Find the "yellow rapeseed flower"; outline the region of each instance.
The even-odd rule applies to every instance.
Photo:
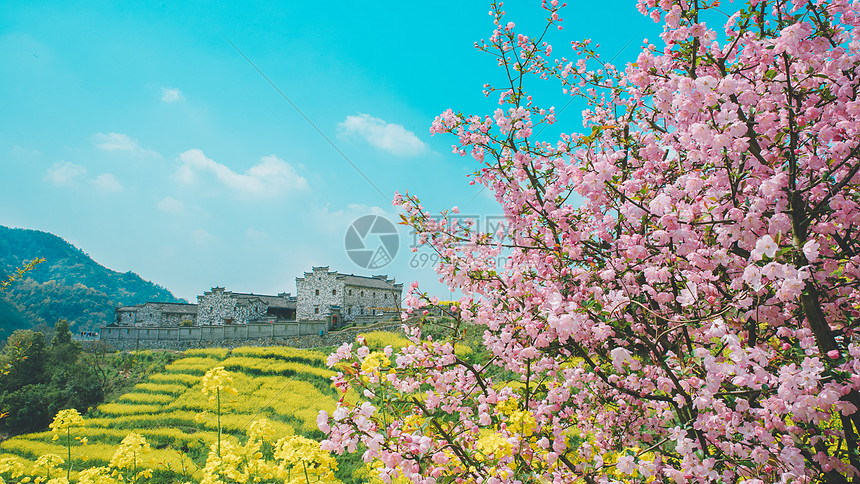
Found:
[[[78,484],[115,484],[118,482],[110,476],[109,469],[105,467],[101,466],[99,467],[95,467],[81,471],[78,475]]]
[[[373,351],[364,360],[361,365],[361,373],[365,375],[376,373],[381,373],[381,368],[391,365],[389,358],[383,352]],[[365,381],[369,380],[368,376],[364,376]]]
[[[362,361],[361,370],[364,373],[369,373],[377,370],[378,368],[390,365],[390,360],[383,352],[373,351]]]
[[[41,476],[34,479],[36,483],[50,482],[53,481],[52,475],[56,469],[66,461],[63,458],[55,454],[50,453],[40,456],[33,465],[33,474],[38,474]]]
[[[72,462],[71,455],[71,429],[74,427],[84,427],[84,419],[75,408],[61,410],[57,413],[53,421],[49,426],[54,434],[52,440],[59,440],[59,434],[65,434],[66,438],[66,445],[69,464],[67,468],[66,477],[67,481],[70,475]],[[85,438],[81,444],[86,444]]]
[[[7,474],[10,478],[16,479],[23,475],[25,467],[21,460],[16,457],[7,456],[0,459],[0,474]]]
[[[248,481],[248,474],[241,468],[243,461],[241,450],[238,445],[228,440],[221,442],[220,455],[218,449],[213,445],[207,458],[207,461],[203,470],[203,478],[200,484],[220,484],[226,481],[244,483]]]
[[[73,427],[82,427],[84,424],[84,419],[76,409],[72,408],[70,409],[60,410],[56,415],[53,421],[50,425],[51,430],[56,433],[66,433],[64,431]]]
[[[133,469],[139,464],[139,457],[145,453],[149,452],[151,448],[149,443],[141,435],[134,433],[129,433],[122,441],[119,447],[115,452],[110,462],[110,466],[117,469]]]
[[[511,444],[505,437],[498,433],[494,432],[490,433],[489,432],[482,436],[475,442],[475,448],[482,454],[478,457],[481,461],[485,457],[491,457],[496,459],[500,459],[511,455],[513,447]]]
[[[210,401],[214,401],[216,397],[219,393],[230,393],[235,395],[239,394],[233,385],[233,381],[229,372],[222,367],[215,367],[206,372],[201,381],[203,393],[210,396]]]
[[[511,432],[515,432],[527,437],[532,435],[537,427],[535,418],[529,411],[514,411],[509,415],[508,428]]]
[[[403,431],[413,433],[421,430],[425,423],[425,419],[421,416],[415,414],[411,414],[404,418],[403,423]]]
[[[53,468],[57,467],[65,462],[63,458],[55,454],[48,453],[50,454],[45,454],[39,457],[34,464],[34,470],[49,470]]]
[[[331,454],[321,449],[319,442],[300,436],[293,435],[279,440],[275,446],[274,457],[278,460],[282,475],[287,474],[289,482],[301,475],[299,482],[303,479],[307,480],[312,476],[317,480],[334,480],[334,472],[337,468],[337,463]]]
[[[276,431],[270,422],[265,419],[260,419],[250,423],[247,433],[249,441],[270,442],[272,438],[276,435]]]
[[[511,415],[511,413],[518,410],[518,405],[515,399],[510,398],[496,404],[496,408],[500,414],[507,415]]]

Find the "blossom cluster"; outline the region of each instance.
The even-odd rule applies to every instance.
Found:
[[[362,391],[365,403],[344,404],[318,422],[330,437],[322,445],[337,452],[352,451],[362,442],[383,480],[511,482],[585,480],[589,482],[810,482],[816,478],[839,483],[858,475],[860,430],[860,278],[860,121],[860,5],[843,0],[812,2],[756,0],[735,7],[719,31],[706,21],[725,8],[715,1],[639,0],[639,10],[664,26],[658,42],[644,42],[636,60],[620,67],[601,60],[589,41],[571,43],[573,58],[555,57],[547,36],[560,21],[558,1],[543,2],[549,23],[541,36],[520,33],[499,2],[491,5],[494,33],[477,47],[494,55],[509,82],[484,90],[498,93],[501,106],[490,117],[448,111],[436,118],[430,132],[456,135],[455,152],[475,159],[474,182],[494,192],[507,221],[496,238],[477,233],[430,214],[413,194],[398,194],[393,201],[421,240],[440,255],[439,277],[463,295],[453,308],[458,325],[480,326],[490,360],[480,365],[457,356],[450,343],[428,340],[415,329],[410,346],[384,360],[362,347],[342,346],[328,361],[341,370],[336,387]],[[582,133],[560,132],[556,111],[539,107],[524,87],[531,78],[558,80],[565,94],[587,101]],[[434,301],[413,285],[404,300],[409,318]]]

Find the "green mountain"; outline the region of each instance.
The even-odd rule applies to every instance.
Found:
[[[40,263],[21,280],[15,282],[0,295],[0,338],[4,338],[17,328],[28,328],[42,323],[52,326],[60,318],[68,320],[75,330],[92,329],[115,321],[114,307],[118,305],[130,305],[148,301],[173,302],[186,302],[176,297],[165,288],[143,279],[133,272],[120,273],[107,268],[94,261],[86,253],[59,237],[42,231],[12,228],[0,226],[0,278],[5,279],[28,262],[39,257],[46,258],[45,262]]]

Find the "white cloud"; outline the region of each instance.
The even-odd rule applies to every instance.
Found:
[[[56,186],[75,186],[78,182],[88,171],[85,167],[68,162],[62,161],[54,164],[46,170],[44,180]],[[113,174],[105,173],[89,180],[90,183],[103,192],[118,192],[122,190],[122,186]]]
[[[113,174],[107,173],[98,176],[91,182],[96,185],[99,189],[105,192],[118,192],[122,190],[122,186]]]
[[[194,229],[190,234],[191,239],[194,243],[199,244],[205,244],[213,242],[218,239],[213,235],[204,229]]]
[[[163,87],[161,101],[168,103],[172,103],[180,101],[184,99],[183,93],[177,88],[173,88]]]
[[[269,239],[269,234],[263,231],[258,230],[253,228],[248,228],[246,231],[246,239],[253,241],[264,241]]]
[[[412,132],[400,125],[392,123],[387,123],[383,120],[361,113],[357,115],[347,116],[345,120],[338,125],[343,135],[359,135],[372,145],[378,148],[388,151],[394,155],[407,157],[419,155],[425,152],[428,147]]]
[[[179,155],[180,166],[174,174],[174,179],[182,183],[191,184],[206,178],[212,179],[232,193],[236,197],[247,199],[271,198],[298,192],[305,192],[310,190],[307,180],[296,172],[292,166],[274,155],[263,157],[259,163],[253,166],[244,174],[237,173],[225,165],[220,164],[209,158],[199,149],[191,149]]]
[[[71,186],[75,184],[78,178],[86,173],[86,168],[69,162],[62,161],[53,164],[52,166],[47,169],[44,179],[53,185],[62,186]]]
[[[314,223],[314,228],[318,231],[324,233],[341,235],[345,233],[352,222],[361,217],[370,214],[381,215],[387,218],[391,221],[396,224],[399,218],[386,212],[384,208],[362,204],[350,204],[345,208],[334,210],[328,204],[323,207],[316,208],[312,211]]]
[[[101,133],[94,134],[95,146],[105,151],[130,153],[139,156],[153,155],[158,156],[156,152],[147,148],[142,148],[137,140],[125,134],[112,132],[107,134]]]
[[[169,213],[177,214],[184,211],[184,205],[181,201],[171,197],[166,197],[158,202],[157,206],[159,210]]]
[[[138,141],[125,134],[117,133],[96,133],[94,137],[96,141],[96,146],[101,149],[108,151],[131,151],[139,148]]]
[[[13,145],[11,149],[11,153],[16,156],[25,156],[29,157],[36,156],[40,156],[41,154],[40,150],[22,147],[18,145]]]

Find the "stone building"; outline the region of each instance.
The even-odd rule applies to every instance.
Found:
[[[359,316],[378,315],[400,311],[401,299],[403,285],[398,283],[384,275],[367,277],[330,271],[328,266],[312,268],[312,272],[305,272],[304,277],[296,278],[297,298],[296,318],[300,320],[327,320],[332,328],[354,320]]]
[[[390,316],[400,313],[402,285],[384,275],[367,277],[330,271],[327,267],[317,267],[296,279],[297,295],[292,297],[289,293],[281,293],[275,296],[227,291],[222,287],[215,287],[197,297],[197,304],[186,304],[147,302],[143,304],[116,308],[116,326],[126,327],[163,328],[186,326],[227,326],[260,323],[324,322],[325,328],[335,328],[349,322],[365,323],[379,320],[373,316]],[[142,332],[135,337],[144,339],[162,334],[154,330]],[[117,331],[110,336],[119,338],[132,333]],[[194,336],[190,332],[176,338]],[[174,337],[165,333],[167,338]]]
[[[197,319],[197,304],[147,302],[139,305],[117,307],[115,311],[116,317],[116,324],[122,326],[152,327],[171,326],[181,326],[185,320],[186,325],[195,323]]]
[[[296,297],[292,297],[289,293],[281,293],[276,296],[231,292],[222,287],[215,287],[198,297],[196,325],[207,325],[246,324],[255,321],[271,320],[296,320]]]

